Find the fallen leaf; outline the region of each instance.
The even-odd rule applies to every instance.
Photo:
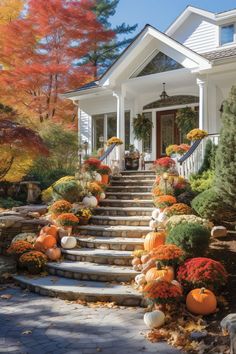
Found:
[[[1,299],[7,300],[12,298],[12,295],[10,294],[4,294],[0,296]]]
[[[32,330],[26,330],[21,333],[23,335],[28,335],[32,334]]]

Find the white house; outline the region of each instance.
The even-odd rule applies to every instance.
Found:
[[[140,148],[140,143],[134,140],[132,129],[132,119],[139,113],[145,113],[153,122],[152,136],[145,149],[149,154],[148,159],[153,160],[165,154],[165,149],[167,145],[180,142],[180,135],[176,127],[175,120],[176,110],[182,107],[191,106],[199,110],[199,127],[205,129],[210,133],[219,133],[220,123],[220,109],[222,102],[227,96],[232,85],[236,83],[236,9],[216,14],[189,5],[164,33],[150,25],[146,25],[129,46],[99,80],[88,84],[73,91],[67,93],[63,96],[72,100],[79,106],[79,116],[80,132],[82,141],[88,141],[91,151],[101,146],[101,136],[106,140],[113,136],[117,136],[124,140],[126,149],[133,143]],[[160,96],[163,90],[163,82],[169,98],[161,101]]]

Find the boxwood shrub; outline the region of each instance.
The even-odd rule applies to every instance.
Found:
[[[186,257],[195,257],[204,255],[209,245],[210,239],[210,232],[207,228],[202,225],[194,223],[183,223],[185,224],[180,224],[174,227],[169,233],[165,242],[169,244],[174,244],[182,249],[185,253]]]

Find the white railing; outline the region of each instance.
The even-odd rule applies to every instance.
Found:
[[[204,158],[205,151],[207,140],[211,140],[213,144],[218,145],[219,139],[219,134],[210,134],[201,140],[194,142],[188,153],[187,153],[181,158],[177,161],[177,165],[178,173],[182,176],[184,176],[187,180],[191,174],[196,173],[198,172],[202,165]]]
[[[102,157],[100,159],[102,162],[110,167],[112,171],[112,174],[116,175],[120,173],[120,172],[123,168],[122,148],[122,146],[117,144],[113,144],[108,148],[106,150]]]

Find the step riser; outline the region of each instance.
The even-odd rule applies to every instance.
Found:
[[[111,183],[112,186],[130,186],[128,185],[133,186],[153,186],[154,182],[155,182],[154,180],[152,181],[149,180],[145,181],[141,180],[139,181],[135,180],[123,181],[114,181],[114,179]]]
[[[149,221],[141,221],[143,220],[137,221],[139,220],[135,221],[119,220],[112,220],[94,219],[92,218],[90,223],[96,225],[109,225],[114,226],[118,225],[137,226],[149,226]]]
[[[97,243],[95,240],[94,242],[92,241],[80,240],[79,243],[80,246],[84,248],[96,249],[109,250],[122,251],[126,251],[143,250],[143,244],[125,244],[119,243],[121,244],[113,243],[115,244],[109,243]]]
[[[106,199],[128,200],[135,199],[148,200],[152,199],[152,194],[148,194],[148,192],[146,195],[134,194],[128,194],[116,193],[118,194],[110,193],[106,193]]]
[[[137,212],[138,211],[120,210],[105,210],[101,209],[97,208],[99,209],[94,210],[94,215],[112,216],[151,216],[152,212],[153,211],[147,211],[143,210],[143,211],[141,210]]]
[[[152,188],[151,186],[149,187],[142,186],[136,187],[130,186],[127,188],[124,187],[126,186],[118,187],[112,186],[114,187],[108,187],[106,190],[106,194],[109,193],[119,193],[123,192],[132,193],[151,193]]]
[[[85,235],[101,237],[116,237],[135,238],[141,238],[146,236],[149,231],[133,231],[117,230],[111,231],[113,230],[108,231],[98,230],[79,230],[79,234],[83,236]]]
[[[54,290],[44,289],[37,286],[26,284],[22,282],[16,280],[19,285],[24,289],[28,289],[28,290],[44,296],[59,298],[63,300],[75,301],[78,300],[89,302],[113,302],[121,306],[145,306],[144,301],[141,296],[127,295],[103,295],[99,294],[99,292],[95,295],[67,292],[58,291]]]
[[[105,264],[123,266],[131,266],[133,257],[122,257],[96,256],[88,256],[64,254],[64,258],[68,260],[74,261],[89,262],[101,264]]]
[[[147,180],[151,180],[155,181],[156,177],[154,175],[152,176],[127,176],[117,177],[113,177],[111,178],[111,182],[115,181],[119,181],[128,182],[132,180],[132,181]]]
[[[47,267],[49,274],[56,275],[54,276],[59,276],[72,279],[83,280],[99,281],[106,282],[128,282],[132,281],[135,277],[137,275],[133,274],[119,274],[109,273],[105,274],[93,273],[89,273],[75,272],[68,270],[57,269],[49,267]]]
[[[103,206],[110,207],[108,206],[115,207],[148,207],[152,208],[154,207],[153,202],[143,200],[145,201],[141,202],[136,200],[132,201],[117,200],[113,201],[107,199],[100,202],[100,205]]]

